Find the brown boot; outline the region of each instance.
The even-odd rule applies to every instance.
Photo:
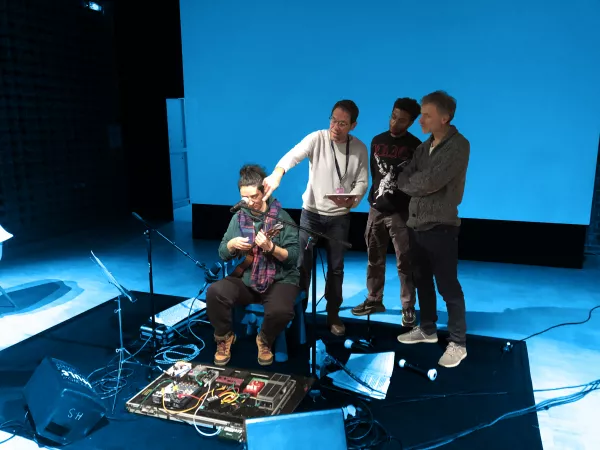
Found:
[[[337,312],[328,312],[327,317],[327,324],[330,328],[331,333],[336,336],[344,336],[345,332],[345,327]]]
[[[258,360],[259,364],[264,366],[272,364],[274,357],[269,345],[267,344],[265,339],[263,338],[261,333],[259,333],[256,338],[256,342],[258,349]]]
[[[236,337],[233,332],[229,332],[226,336],[220,337],[215,335],[215,341],[217,345],[217,350],[214,356],[214,364],[220,366],[224,366],[230,361],[231,357],[231,348],[232,344],[236,342]]]

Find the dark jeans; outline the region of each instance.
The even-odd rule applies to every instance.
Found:
[[[420,308],[420,328],[428,334],[436,332],[437,312],[436,292],[434,284],[434,277],[439,291],[446,304],[448,315],[448,322],[449,340],[464,346],[466,342],[466,316],[464,295],[458,279],[458,243],[459,227],[441,225],[425,231],[410,231],[413,238],[412,256],[415,267],[414,273]]]
[[[246,286],[240,278],[229,276],[214,283],[207,289],[206,300],[207,314],[217,336],[225,336],[232,328],[232,308],[236,305],[247,305],[253,303],[263,304],[264,310],[264,317],[261,330],[263,336],[269,345],[272,345],[277,336],[285,329],[287,325],[294,317],[294,303],[300,289],[296,285],[281,283],[274,283],[264,294],[260,294]]]
[[[343,300],[342,289],[344,273],[344,255],[347,248],[328,239],[324,243],[327,253],[327,279],[325,287],[325,297],[327,301],[327,313],[338,314]],[[350,227],[350,215],[336,216],[328,216],[316,214],[303,209],[300,220],[300,226],[318,232],[334,239],[347,241]],[[301,229],[299,235],[300,255],[298,261],[298,266],[300,273],[300,286],[308,295],[310,286],[313,260],[313,244],[307,246],[309,234]]]
[[[373,208],[370,208],[365,235],[368,256],[367,279],[368,299],[374,301],[383,301],[386,266],[386,261],[388,244],[391,238],[396,256],[396,264],[401,285],[400,296],[402,308],[414,308],[416,301],[416,295],[411,268],[410,251],[410,234],[404,217],[399,213],[383,213]]]

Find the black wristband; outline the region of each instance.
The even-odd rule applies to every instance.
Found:
[[[264,251],[264,253],[270,255],[274,253],[276,246],[274,242],[272,242],[272,248],[270,250],[266,251]]]

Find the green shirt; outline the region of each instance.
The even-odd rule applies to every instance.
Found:
[[[280,261],[273,256],[270,257],[275,261],[276,269],[276,273],[273,281],[299,286],[299,271],[297,267],[297,263],[299,255],[299,234],[298,229],[283,222],[283,229],[271,240],[279,247],[288,250],[288,256],[286,260]],[[240,214],[250,214],[249,212],[240,210],[232,217],[219,247],[219,256],[226,262],[236,258],[237,254],[231,254],[227,248],[227,244],[231,239],[242,236],[238,216]],[[277,217],[287,222],[295,223],[286,211],[280,209]],[[243,273],[242,280],[246,286],[250,286],[250,282],[251,268],[249,267]],[[255,219],[253,216],[256,234],[260,230],[263,224],[263,218],[257,215]],[[271,197],[267,201],[269,208],[274,198]]]

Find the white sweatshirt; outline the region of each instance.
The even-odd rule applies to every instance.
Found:
[[[350,136],[349,159],[346,174],[346,143],[335,143],[330,140],[329,130],[319,130],[308,135],[285,155],[281,159],[276,166],[284,169],[286,173],[305,158],[309,158],[309,176],[306,190],[302,197],[303,201],[303,208],[314,213],[330,216],[338,216],[350,213],[350,208],[339,207],[332,201],[326,198],[326,194],[334,194],[340,186],[339,178],[335,163],[333,147],[342,179],[341,185],[344,189],[344,193],[357,194],[360,203],[368,188],[368,173],[369,159],[367,147],[356,137]]]

